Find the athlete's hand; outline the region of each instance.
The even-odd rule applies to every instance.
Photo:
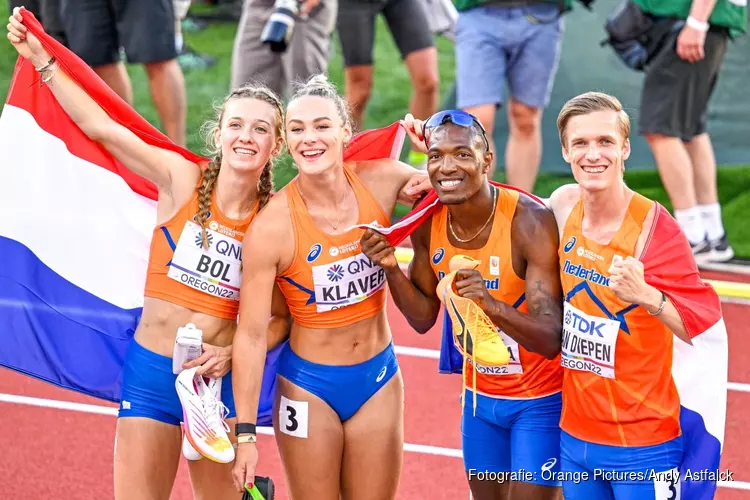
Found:
[[[424,138],[424,122],[415,118],[412,114],[408,113],[404,119],[404,125],[407,133],[415,150],[426,154],[428,151]]]
[[[212,378],[220,378],[227,374],[231,368],[232,354],[232,350],[231,346],[221,347],[203,343],[203,353],[197,358],[182,365],[184,369],[189,369],[197,366],[199,367],[196,371],[196,375],[200,375]]]
[[[50,58],[48,54],[36,36],[29,32],[27,27],[23,23],[23,19],[20,11],[20,7],[13,8],[13,13],[9,18],[7,37],[20,55],[26,59],[31,61],[36,67],[40,67],[47,63]]]
[[[432,185],[426,172],[419,172],[411,177],[407,183],[404,186],[399,194],[398,202],[412,206],[415,201],[425,193],[432,189]]]
[[[650,287],[645,280],[643,263],[629,255],[627,258],[623,259],[619,257],[615,257],[612,264],[609,269],[610,275],[609,281],[610,287],[617,297],[624,302],[641,304],[649,295]]]
[[[473,269],[462,269],[457,271],[454,282],[458,295],[462,297],[474,300],[485,312],[493,300],[488,291],[484,280],[480,272]]]
[[[398,262],[395,256],[395,250],[383,234],[368,228],[361,238],[360,243],[362,250],[371,261],[386,270],[398,268]]]
[[[232,471],[233,484],[239,493],[243,493],[245,484],[251,489],[255,478],[255,471],[258,460],[258,453],[256,444],[252,443],[243,443],[237,445],[234,465]]]
[[[691,63],[698,62],[704,58],[704,46],[706,37],[706,33],[686,25],[682,29],[677,39],[676,51],[679,57]]]

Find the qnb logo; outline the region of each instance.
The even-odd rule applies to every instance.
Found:
[[[327,273],[329,280],[336,282],[343,278],[344,272],[343,267],[339,264],[335,264],[329,268]]]
[[[307,262],[312,262],[316,260],[320,254],[322,250],[322,245],[318,243],[316,243],[311,247],[309,252],[306,258]]]
[[[555,466],[557,463],[557,459],[553,457],[546,461],[541,467],[541,471],[544,472],[548,472],[552,470]]]
[[[201,247],[203,246],[202,233],[197,233],[195,239],[195,243],[197,247]],[[213,240],[213,235],[209,233],[206,234],[207,238],[207,244],[208,248],[210,248],[212,244]]]
[[[565,245],[563,249],[565,253],[568,253],[575,245],[577,241],[577,239],[575,236],[571,236],[571,237]]]
[[[432,263],[436,265],[440,263],[440,262],[443,258],[445,254],[445,250],[441,247],[436,250],[432,257]]]

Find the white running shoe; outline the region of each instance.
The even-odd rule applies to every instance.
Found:
[[[184,425],[183,428],[182,452],[186,459],[192,461],[196,461],[202,459],[203,455],[198,452],[190,443],[185,432]],[[222,378],[204,378],[209,391],[215,397],[217,401],[221,401],[221,396]]]
[[[183,420],[182,425],[185,436],[194,450],[210,460],[221,463],[228,463],[234,460],[235,456],[234,449],[227,434],[230,430],[224,419],[229,410],[214,395],[205,382],[202,376],[195,376],[196,368],[184,370],[177,376],[175,386],[183,408]]]

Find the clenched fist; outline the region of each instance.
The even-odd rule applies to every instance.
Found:
[[[384,235],[372,229],[368,228],[361,238],[360,243],[362,250],[365,254],[372,262],[386,270],[398,268],[398,262],[395,256],[395,250]]]
[[[609,269],[610,275],[610,287],[617,297],[624,302],[638,304],[646,307],[649,312],[656,313],[659,309],[662,299],[662,293],[652,286],[646,283],[644,275],[644,267],[642,262],[630,256],[624,259],[616,255]]]

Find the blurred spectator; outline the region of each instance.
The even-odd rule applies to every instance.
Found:
[[[272,51],[270,46],[260,40],[264,29],[275,9],[274,0],[245,0],[233,48],[231,86],[235,88],[253,81],[263,83],[283,98],[288,96],[290,83],[298,80],[304,81],[316,73],[327,73],[330,54],[330,46],[339,0],[306,0],[302,2],[295,20],[288,48],[283,52]]]
[[[747,24],[746,4],[733,0],[683,0],[657,1],[652,0],[634,0],[644,12],[657,16],[687,21],[683,28],[670,34],[647,68],[641,97],[639,127],[651,147],[663,183],[672,203],[675,216],[690,242],[698,263],[729,261],[735,256],[727,239],[723,226],[717,192],[716,164],[711,140],[706,130],[708,103],[714,88],[726,51],[730,31],[745,32]]]
[[[505,154],[505,169],[508,183],[532,193],[541,161],[542,148],[541,125],[542,111],[548,104],[558,66],[563,34],[562,12],[570,8],[571,1],[519,0],[510,4],[494,3],[490,0],[457,0],[456,5],[459,15],[456,30],[456,105],[477,117],[484,126],[495,155],[490,174],[494,174],[498,154],[492,140],[496,111],[506,100],[504,93],[506,81],[509,88],[507,99],[507,111],[509,130]]]
[[[186,139],[186,92],[183,74],[177,60],[175,25],[175,14],[171,0],[59,0],[61,17],[69,48],[80,57],[119,95],[131,105],[133,101],[131,81],[119,54],[122,46],[129,63],[144,64],[148,78],[151,96],[166,135],[176,143],[184,146]]]
[[[191,4],[191,0],[173,0],[173,6],[175,14],[175,38],[176,48],[178,55],[178,61],[181,67],[186,70],[197,70],[209,68],[216,63],[216,58],[203,54],[201,54],[194,50],[185,43],[183,35],[183,24],[185,21]],[[194,23],[186,23],[188,26],[197,27]]]
[[[373,50],[376,27],[376,15],[382,14],[405,63],[411,79],[413,91],[408,111],[418,119],[425,120],[437,111],[439,103],[439,82],[436,51],[424,0],[344,0],[340,5],[337,20],[337,28],[345,69],[345,95],[351,109],[356,128],[361,128],[364,118],[364,112],[373,89]],[[412,152],[410,163],[424,163],[424,155]]]

